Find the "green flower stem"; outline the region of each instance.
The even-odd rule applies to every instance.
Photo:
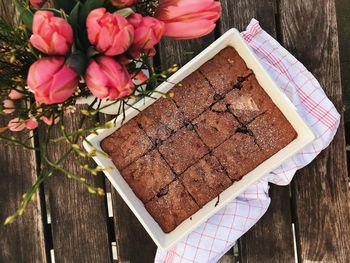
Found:
[[[16,145],[21,146],[26,149],[30,150],[39,151],[40,149],[38,148],[29,146],[18,140],[14,138],[11,138],[5,137],[1,135],[0,136],[0,141],[10,142]]]
[[[45,161],[55,170],[63,173],[68,179],[72,179],[78,182],[87,187],[88,191],[90,192],[95,191],[96,193],[101,192],[100,188],[92,186],[91,184],[87,183],[85,178],[83,177],[77,176],[63,168],[59,165],[50,161],[48,158],[44,157]]]
[[[108,159],[110,159],[110,157],[105,153],[99,150],[92,145],[91,142],[90,142],[85,138],[82,140],[84,141],[92,147],[95,152]]]
[[[75,135],[79,136],[84,134],[85,133],[93,132],[97,130],[106,128],[111,127],[108,125],[101,125],[103,126],[89,128],[87,129],[80,129],[74,132],[70,133],[65,136],[58,137],[54,139],[50,139],[50,142],[57,143],[68,139],[66,138],[68,137],[70,138]]]

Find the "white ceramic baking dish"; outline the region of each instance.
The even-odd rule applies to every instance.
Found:
[[[113,170],[105,173],[107,177],[147,231],[159,248],[166,250],[179,241],[241,193],[252,184],[277,167],[303,148],[308,144],[313,141],[314,137],[312,132],[297,112],[295,107],[281,90],[277,86],[265,70],[249,47],[244,41],[236,29],[231,29],[223,35],[206,49],[171,76],[168,82],[161,84],[157,89],[162,92],[167,92],[172,89],[174,83],[178,83],[206,62],[216,55],[219,51],[228,46],[233,46],[245,61],[248,67],[253,70],[260,84],[291,123],[298,135],[296,139],[283,149],[267,160],[260,165],[226,190],[220,194],[220,201],[216,207],[217,197],[192,216],[192,220],[188,219],[186,220],[170,233],[164,233],[157,223],[147,211],[142,203],[136,196],[116,168],[112,161],[99,155],[93,157],[97,164],[103,167],[113,167]],[[101,151],[100,142],[115,131],[121,126],[122,116],[119,116],[115,121],[115,128],[98,131],[98,135],[92,134],[86,139],[90,143],[84,142],[84,146],[87,151],[93,150],[89,143]],[[136,103],[134,107],[142,111],[156,101],[153,99],[147,98]],[[139,112],[132,108],[126,110],[126,119],[124,123],[137,115]],[[161,95],[154,94],[158,99]]]

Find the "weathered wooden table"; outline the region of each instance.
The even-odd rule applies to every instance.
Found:
[[[0,226],[0,262],[110,262],[114,260],[121,262],[152,262],[156,251],[155,245],[130,210],[102,175],[89,179],[96,184],[103,186],[109,194],[104,198],[88,194],[82,187],[58,174],[48,180],[40,192],[37,201],[32,204],[24,216],[10,226]],[[332,144],[310,165],[299,172],[289,187],[271,187],[272,205],[262,220],[240,239],[237,246],[222,258],[222,262],[293,262],[297,259],[301,262],[350,262],[350,200],[346,156],[344,124],[343,120]],[[160,44],[158,62],[163,66],[179,63],[184,64],[229,28],[235,27],[242,31],[253,16],[257,18],[268,32],[274,36],[315,74],[340,112],[343,108],[342,98],[341,71],[344,83],[350,83],[350,71],[346,71],[350,65],[349,39],[350,31],[350,0],[222,0],[223,14],[214,33],[204,38],[191,41],[164,41]],[[0,151],[0,222],[16,210],[21,195],[35,179],[40,161],[35,153],[1,143]],[[72,161],[65,164],[77,173],[84,173]],[[78,117],[73,115],[68,117],[72,130],[77,124]],[[53,157],[65,149],[61,145],[51,150]],[[39,144],[41,139],[40,133],[33,139],[32,144]],[[9,7],[0,7],[0,13],[7,11],[13,3],[9,0]],[[341,64],[339,57],[339,42],[341,49]],[[5,124],[5,120],[0,119],[0,126]],[[110,198],[112,206],[106,204]],[[336,16],[338,10],[338,26]]]

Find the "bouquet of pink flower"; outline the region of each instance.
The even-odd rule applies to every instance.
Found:
[[[25,195],[18,211],[7,219],[6,224],[11,222],[22,213],[45,178],[57,170],[85,185],[90,192],[103,194],[102,189],[89,185],[86,180],[67,171],[59,164],[70,154],[74,154],[78,157],[92,157],[97,152],[83,153],[80,149],[79,140],[84,140],[86,134],[108,126],[108,124],[95,123],[92,127],[85,128],[82,121],[78,130],[71,133],[67,132],[62,121],[65,113],[77,110],[76,103],[83,98],[92,97],[92,102],[88,107],[80,109],[82,120],[92,118],[105,107],[118,107],[118,114],[122,113],[125,105],[129,105],[130,99],[134,101],[147,96],[151,96],[158,84],[166,80],[168,75],[178,70],[176,65],[161,72],[156,72],[152,66],[151,59],[156,53],[156,47],[163,36],[178,39],[189,39],[203,36],[213,31],[216,21],[220,18],[221,7],[219,2],[214,0],[54,0],[52,4],[43,0],[33,0],[27,1],[13,0],[20,17],[20,23],[15,25],[10,21],[0,18],[0,114],[11,116],[7,126],[0,128],[0,140],[11,142],[39,152],[45,163],[37,182]],[[26,143],[6,134],[12,132],[30,132],[38,127],[41,122],[49,126],[44,146],[37,149],[29,147]],[[48,159],[47,144],[64,140],[70,145],[70,151],[57,161]],[[63,134],[55,137],[51,132],[51,128],[58,124]],[[100,167],[92,168],[82,164],[82,168],[94,174],[101,171]]]

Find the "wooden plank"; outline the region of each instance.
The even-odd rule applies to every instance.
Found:
[[[273,35],[275,35],[276,29],[275,21],[276,5],[276,0],[262,0],[258,1],[254,0],[234,0],[236,1],[222,0],[222,16],[220,20],[220,29],[222,33],[233,27],[234,27],[241,31],[245,29],[253,17],[258,20],[263,28],[268,32]]]
[[[347,173],[343,122],[341,122],[338,132],[332,144],[310,165],[301,171],[294,181],[293,188],[293,194],[295,206],[296,226],[296,231],[298,246],[299,260],[306,262],[348,262],[350,255],[350,244],[348,240],[350,233],[350,208],[349,204],[350,200]],[[281,31],[284,45],[296,55],[316,77],[324,88],[327,94],[334,103],[340,112],[342,112],[342,93],[340,79],[340,73],[338,40],[334,0],[311,0],[307,1],[301,0],[290,1],[282,0],[280,3]]]
[[[18,146],[13,146],[12,144],[0,142],[0,176],[1,180],[0,187],[0,249],[0,262],[14,263],[21,262],[46,262],[46,258],[44,234],[41,212],[40,199],[38,195],[36,200],[29,205],[24,215],[18,218],[15,222],[10,225],[2,225],[6,218],[17,210],[22,196],[36,180],[37,172],[35,155],[34,151],[26,150]],[[0,127],[6,126],[8,118],[0,117]],[[27,144],[33,147],[34,143],[33,140],[29,140]],[[21,139],[28,138],[28,135],[20,135]]]
[[[110,193],[112,193],[113,209],[114,219],[114,223],[116,238],[117,245],[118,257],[119,262],[133,262],[138,263],[149,262],[153,262],[156,252],[157,247],[153,241],[144,228],[130,209],[127,205],[119,195],[113,187]]]
[[[182,66],[198,54],[210,44],[214,41],[214,33],[209,35],[201,38],[190,40],[176,40],[167,38],[163,38],[159,46],[159,52],[161,64],[161,68],[167,68],[174,64],[179,64],[177,65]]]
[[[108,238],[107,215],[107,208],[105,198],[88,193],[86,188],[75,181],[70,180],[61,173],[55,173],[45,184],[45,192],[52,223],[52,233],[55,262],[111,262],[111,244]],[[86,174],[75,162],[75,157],[67,159],[63,166],[76,175],[85,177],[92,184],[98,186],[103,187],[104,181],[102,176],[95,177],[90,174]],[[69,133],[77,130],[80,117],[78,113],[65,116],[65,126]],[[51,160],[58,160],[62,154],[68,150],[68,145],[60,143],[49,148],[50,156]],[[91,160],[90,166],[95,165]]]
[[[240,239],[240,254],[242,262],[294,262],[293,240],[290,205],[289,191],[288,187],[280,187],[272,185],[270,191],[272,201],[268,211],[258,223]],[[223,15],[220,21],[220,30],[224,32],[233,27],[244,30],[252,18],[256,18],[267,32],[276,37],[276,23],[275,21],[276,5],[274,0],[254,1],[256,0],[245,0],[233,1],[228,0],[222,1],[223,7]]]
[[[0,187],[0,249],[0,262],[16,263],[19,262],[46,262],[44,226],[41,214],[41,201],[38,194],[37,199],[29,205],[24,215],[10,225],[3,225],[3,223],[8,216],[14,213],[17,209],[21,200],[21,197],[36,180],[37,176],[36,157],[34,151],[26,150],[20,147],[8,143],[0,142],[0,176],[1,180]],[[14,17],[14,9],[10,0],[0,2],[0,17]],[[6,118],[2,116],[0,119],[0,127],[6,126],[10,118]],[[32,147],[34,146],[34,139],[30,139],[27,144]],[[19,139],[26,139],[29,135],[19,135]],[[8,132],[5,136],[11,136]]]
[[[344,116],[346,122],[350,122],[350,88],[346,88],[350,86],[350,48],[349,50],[350,42],[350,37],[349,39],[350,31],[350,1],[346,0],[336,0],[336,7],[338,30],[338,34],[340,54],[341,76],[341,80],[343,88],[343,98],[345,110]]]
[[[243,262],[295,262],[293,244],[292,223],[291,219],[290,202],[288,187],[272,186],[270,192],[271,200],[271,204],[267,212],[253,228],[245,235],[240,239],[240,254]]]
[[[233,255],[229,255],[225,254],[221,259],[220,258],[218,262],[217,260],[217,263],[234,263],[235,261],[235,259]]]
[[[221,257],[218,261],[218,263],[239,263],[240,261],[240,259],[238,249],[238,244],[236,243],[230,250],[226,252],[226,254]]]

